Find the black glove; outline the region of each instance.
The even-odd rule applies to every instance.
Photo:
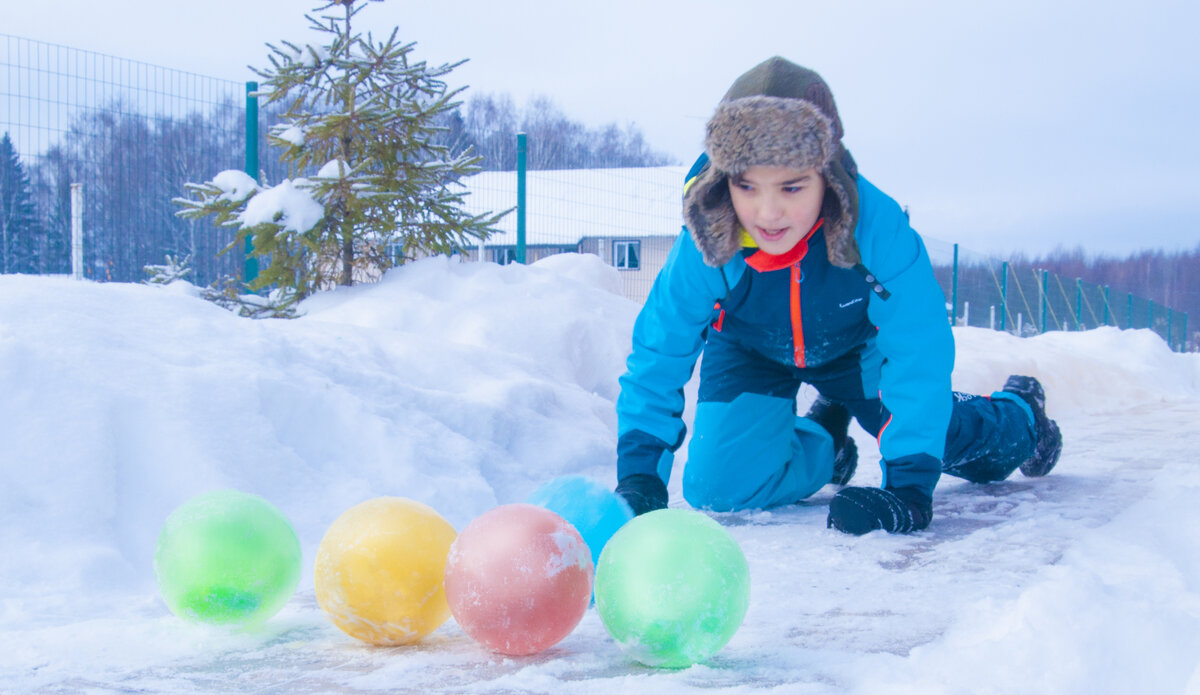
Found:
[[[908,533],[926,528],[932,520],[932,498],[919,488],[907,486],[887,489],[860,487],[847,487],[837,492],[831,500],[827,526],[849,534],[858,535],[881,529],[891,533]]]
[[[666,508],[668,503],[668,494],[666,486],[658,475],[638,473],[629,475],[621,479],[616,487],[615,492],[623,497],[630,506],[635,515],[640,515],[648,512]]]

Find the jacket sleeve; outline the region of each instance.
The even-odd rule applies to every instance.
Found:
[[[670,472],[670,454],[683,442],[685,427],[682,417],[684,406],[683,388],[690,379],[705,340],[705,332],[714,318],[714,304],[726,294],[726,282],[720,269],[706,266],[686,227],[676,241],[634,325],[631,355],[627,358],[627,371],[620,379],[621,390],[617,403],[618,425],[618,479],[637,473],[658,473],[666,482]],[[740,275],[737,258],[726,266],[725,272]]]
[[[945,297],[934,276],[930,259],[922,241],[897,203],[860,177],[860,215],[856,236],[864,263],[891,293],[886,301],[873,294],[867,311],[870,319],[878,329],[876,343],[884,359],[880,374],[879,394],[890,415],[879,435],[884,487],[916,486],[931,494],[940,476],[946,434],[953,405],[951,381],[954,359],[954,342],[946,311]]]

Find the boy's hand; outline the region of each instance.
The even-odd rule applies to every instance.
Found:
[[[623,497],[630,506],[635,515],[639,515],[667,507],[668,501],[668,493],[666,487],[661,478],[653,474],[639,474],[630,474],[620,480],[615,492]]]
[[[830,504],[827,526],[843,532],[858,535],[881,529],[891,533],[909,533],[927,528],[932,518],[932,499],[924,491],[916,487],[902,487],[885,489],[862,487],[847,487],[835,494]]]

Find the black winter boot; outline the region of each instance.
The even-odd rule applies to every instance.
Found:
[[[1011,375],[1006,381],[1002,390],[1017,395],[1029,404],[1033,412],[1037,439],[1033,455],[1019,466],[1021,472],[1027,477],[1039,477],[1048,474],[1055,466],[1060,456],[1062,448],[1062,435],[1056,422],[1048,418],[1045,411],[1045,399],[1043,387],[1037,379],[1029,376]]]
[[[856,470],[858,453],[855,441],[851,437],[846,437],[844,445],[836,451],[831,483],[840,486],[845,486],[852,478]]]
[[[839,403],[818,395],[805,417],[816,422],[831,435],[834,444],[835,458],[831,483],[841,486],[846,485],[854,475],[857,465],[857,447],[853,439],[847,435],[851,416],[847,408]]]

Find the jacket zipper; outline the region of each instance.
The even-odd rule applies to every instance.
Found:
[[[790,295],[790,309],[794,348],[794,359],[796,366],[801,368],[805,367],[805,358],[800,289],[803,276],[800,262],[796,261],[791,267],[791,281],[792,289]]]

